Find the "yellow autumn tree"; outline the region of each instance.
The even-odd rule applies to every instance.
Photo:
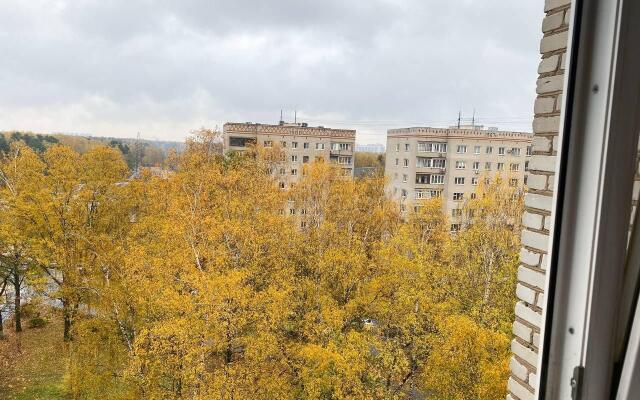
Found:
[[[24,225],[25,254],[57,287],[50,295],[62,301],[70,358],[66,384],[73,399],[402,399],[422,396],[437,399],[504,399],[517,257],[521,194],[498,178],[492,185],[480,185],[474,199],[468,199],[461,231],[452,234],[440,199],[422,200],[405,215],[399,215],[397,205],[386,196],[384,179],[378,176],[355,180],[345,177],[338,166],[323,162],[304,163],[297,185],[286,182],[287,191],[280,188],[284,152],[277,145],[267,148],[256,144],[243,153],[220,154],[220,133],[201,129],[188,140],[184,151],[166,160],[171,170],[159,176],[143,170],[131,178],[118,150],[100,147],[81,155],[64,146],[52,146],[41,156],[29,151],[3,164],[3,172],[16,163],[26,166],[7,173],[7,182],[22,182],[24,195],[15,196],[5,183],[2,192],[3,233]]]

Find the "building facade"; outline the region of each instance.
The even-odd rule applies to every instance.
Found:
[[[532,137],[531,133],[500,131],[492,128],[484,129],[479,125],[447,128],[414,127],[388,130],[385,173],[387,177],[387,190],[389,195],[400,203],[401,211],[414,206],[417,200],[435,197],[442,197],[444,210],[451,220],[452,230],[459,228],[459,222],[462,218],[462,208],[464,200],[473,197],[480,179],[491,180],[499,174],[503,179],[507,179],[510,185],[524,188],[529,157],[531,153],[531,141]]]
[[[279,146],[284,152],[285,160],[277,169],[271,172],[276,176],[281,188],[286,189],[299,180],[302,175],[303,165],[315,161],[330,162],[339,166],[344,176],[353,177],[354,171],[354,162],[355,130],[333,129],[322,127],[310,127],[303,123],[290,124],[290,123],[281,122],[277,125],[253,123],[225,123],[223,128],[224,146],[224,152],[235,151],[243,151],[253,145],[268,147]]]

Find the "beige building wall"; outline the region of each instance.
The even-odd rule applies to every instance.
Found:
[[[272,172],[282,188],[288,188],[302,177],[303,165],[318,160],[334,163],[340,167],[345,176],[353,177],[353,172],[355,137],[355,130],[333,129],[321,127],[309,127],[304,124],[286,124],[275,125],[251,123],[226,123],[223,128],[224,146],[224,152],[235,151],[243,151],[253,144],[266,147],[278,146],[283,149],[286,157],[284,162]]]
[[[387,191],[389,195],[400,203],[404,211],[415,205],[417,199],[438,196],[443,197],[444,211],[449,217],[454,230],[462,220],[461,211],[464,201],[472,197],[482,179],[494,179],[498,174],[515,186],[524,188],[532,135],[529,133],[486,130],[476,127],[467,129],[461,128],[437,128],[419,127],[392,129],[387,132],[387,143],[385,172],[388,182]]]

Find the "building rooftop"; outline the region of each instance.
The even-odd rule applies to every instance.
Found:
[[[524,140],[531,140],[534,134],[526,132],[501,131],[496,128],[485,128],[479,125],[444,128],[424,127],[413,127],[389,129],[386,134],[391,137],[417,136],[432,137],[462,138],[466,137],[471,138],[497,138]]]
[[[235,133],[258,134],[295,135],[296,136],[326,136],[355,139],[356,130],[327,128],[322,126],[314,127],[309,126],[305,123],[286,123],[282,121],[279,125],[246,122],[244,123],[237,123],[229,122],[224,124],[224,132]]]

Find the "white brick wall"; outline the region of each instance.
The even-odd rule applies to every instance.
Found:
[[[545,0],[544,10],[546,14],[542,24],[543,37],[540,43],[541,61],[538,68],[539,75],[536,86],[537,98],[534,105],[534,119],[532,124],[534,135],[532,143],[533,153],[529,163],[528,192],[525,196],[525,212],[523,216],[522,247],[520,254],[521,265],[518,270],[516,292],[518,301],[515,307],[515,320],[513,326],[514,337],[511,346],[513,356],[510,363],[511,375],[507,386],[508,392],[507,399],[534,399],[537,375],[537,362],[540,343],[540,329],[545,296],[544,291],[548,260],[549,230],[552,218],[550,215],[553,201],[553,188],[556,163],[557,137],[559,129],[568,27],[570,0]]]

